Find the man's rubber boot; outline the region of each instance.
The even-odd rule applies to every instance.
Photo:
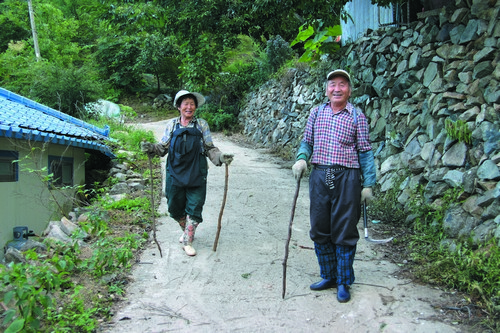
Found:
[[[337,285],[335,280],[329,279],[324,279],[320,281],[312,284],[310,285],[310,289],[313,290],[317,291],[329,289],[331,288],[335,288]]]
[[[343,303],[345,303],[349,301],[351,296],[350,297],[349,286],[345,285],[339,285],[338,287],[337,298],[338,302]]]

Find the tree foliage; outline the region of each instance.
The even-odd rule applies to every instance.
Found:
[[[341,26],[337,25],[332,27],[330,26],[325,27],[323,21],[319,20],[310,25],[304,25],[299,28],[299,33],[291,45],[303,42],[305,51],[302,55],[299,60],[305,62],[314,61],[318,60],[321,55],[333,53],[337,51],[340,47],[336,38],[342,34]]]
[[[227,54],[239,44],[241,35],[247,35],[264,49],[269,41],[275,42],[278,35],[282,37],[284,45],[294,40],[301,26],[313,26],[319,19],[325,27],[335,26],[339,21],[339,14],[346,0],[257,0],[253,1],[231,0],[135,0],[33,0],[33,5],[43,65],[34,66],[33,42],[27,4],[17,0],[4,0],[0,5],[0,84],[51,105],[62,96],[68,96],[67,91],[50,89],[36,76],[43,72],[47,82],[55,82],[57,78],[50,75],[64,75],[70,77],[79,73],[92,73],[92,77],[99,82],[96,92],[108,86],[117,91],[132,93],[144,91],[148,89],[143,79],[143,74],[152,74],[156,77],[155,91],[159,91],[162,83],[172,91],[179,88],[195,89],[207,94],[216,91],[222,91],[219,86],[231,87],[236,96],[241,96],[243,87],[252,85],[267,74],[267,68],[256,62],[258,57],[248,63],[233,68],[230,75],[222,74],[228,63]],[[274,69],[292,54],[288,47],[279,49],[287,54],[280,55],[280,61],[273,56],[266,57]],[[79,99],[68,102],[70,112],[76,112],[72,107],[81,103]],[[263,70],[265,75],[248,74],[255,70]],[[249,84],[244,83],[244,78],[248,78]],[[62,89],[62,85],[52,85]],[[77,93],[70,96],[82,96]]]
[[[85,104],[97,101],[103,93],[103,86],[97,78],[97,74],[94,69],[87,66],[77,67],[72,66],[66,67],[62,67],[48,62],[36,63],[32,84],[30,87],[30,95],[35,99],[52,108],[79,118],[86,118]]]

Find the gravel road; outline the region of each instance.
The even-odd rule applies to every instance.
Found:
[[[308,237],[309,224],[308,217],[308,179],[302,179],[293,225],[287,269],[287,289],[282,299],[283,261],[293,198],[296,187],[290,168],[265,150],[245,147],[220,134],[214,134],[214,142],[222,151],[234,153],[236,158],[229,168],[228,195],[222,219],[222,227],[216,252],[212,250],[215,238],[224,189],[225,168],[211,165],[209,172],[208,195],[204,211],[204,221],[198,228],[194,245],[197,251],[196,257],[187,257],[178,241],[181,232],[176,222],[166,215],[166,204],[164,198],[159,208],[162,215],[158,220],[157,238],[161,245],[163,253],[162,259],[154,241],[150,244],[133,270],[132,282],[127,289],[126,298],[116,310],[112,321],[101,328],[101,332],[357,332],[419,332],[426,333],[469,332],[466,328],[452,322],[442,309],[447,304],[452,304],[456,296],[442,290],[417,284],[397,276],[401,263],[391,263],[384,257],[381,245],[366,242],[363,238],[359,242],[355,266],[356,280],[351,289],[352,300],[344,305],[336,301],[336,289],[318,292],[311,291],[308,286],[320,278],[312,241]],[[165,121],[137,125],[154,132],[159,140],[165,127]],[[363,235],[361,222],[359,234]]]

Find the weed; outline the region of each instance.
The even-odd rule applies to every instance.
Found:
[[[85,300],[80,294],[83,288],[82,286],[77,286],[74,290],[64,292],[62,296],[67,295],[68,301],[57,309],[53,305],[47,309],[47,321],[50,325],[52,330],[56,330],[58,332],[72,332],[76,331],[91,332],[95,330],[98,324],[96,317],[95,319],[96,314],[103,310],[97,307],[87,308],[85,305]]]
[[[399,189],[402,183],[407,177],[409,173],[408,171],[404,171],[396,176],[393,182],[393,186],[385,192],[381,192],[379,187],[374,187],[374,197],[377,198],[368,204],[368,213],[375,219],[384,221],[384,223],[393,224],[400,224],[406,219],[406,214],[403,206],[399,203],[398,198],[400,191]]]
[[[88,219],[80,224],[82,233],[72,236],[74,241],[69,244],[64,244],[48,239],[43,240],[48,248],[44,255],[28,250],[24,254],[29,263],[12,263],[7,266],[0,265],[0,299],[6,308],[0,326],[0,330],[7,332],[91,332],[96,330],[100,319],[109,317],[110,311],[108,304],[109,298],[103,297],[109,291],[120,295],[124,292],[119,283],[115,283],[108,288],[102,290],[98,279],[105,275],[119,271],[121,274],[127,271],[134,261],[136,251],[142,248],[149,236],[148,231],[139,229],[137,234],[124,232],[121,225],[133,223],[137,217],[151,211],[150,202],[147,197],[129,198],[116,202],[109,202],[104,195],[113,184],[114,179],[100,189],[96,184],[92,200],[87,213]],[[140,140],[144,137],[152,137],[152,133],[143,131],[137,132],[121,124],[115,123],[111,131],[123,131],[117,135],[120,139],[117,145],[125,145],[138,154]],[[117,222],[118,227],[110,226],[107,222],[115,212],[120,212],[124,218]],[[81,247],[77,241],[85,238],[88,246]],[[46,171],[39,168],[31,168],[41,175]],[[82,188],[76,188],[82,194],[86,194]],[[47,182],[47,178],[41,178],[43,182]],[[144,155],[136,154],[144,159]]]
[[[109,292],[115,294],[122,296],[125,292],[121,283],[114,283],[109,286]]]
[[[455,122],[450,119],[451,118],[446,118],[445,123],[445,127],[447,135],[452,139],[457,140],[460,142],[464,142],[467,144],[472,144],[472,133],[468,126],[464,121],[458,120]]]
[[[151,203],[148,197],[140,197],[132,199],[130,198],[125,198],[120,200],[106,203],[103,203],[103,209],[106,210],[116,209],[117,210],[122,210],[128,212],[132,212],[140,210],[147,212],[151,212]]]

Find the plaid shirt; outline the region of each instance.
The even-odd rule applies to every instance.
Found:
[[[334,114],[329,102],[318,115],[319,106],[312,109],[305,128],[303,141],[309,144],[313,149],[311,163],[321,165],[340,165],[350,168],[360,168],[357,152],[365,152],[371,150],[369,138],[368,125],[367,119],[363,113],[357,110],[357,125],[354,124],[354,120],[352,114],[354,106],[350,103],[347,103],[346,108],[338,113]]]

